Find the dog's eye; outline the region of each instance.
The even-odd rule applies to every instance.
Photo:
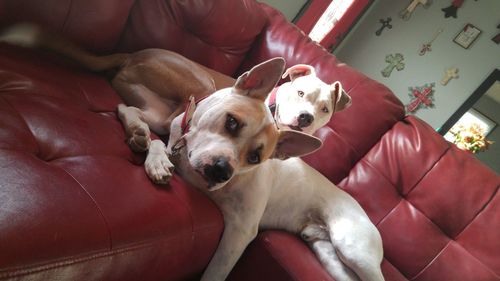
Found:
[[[299,97],[303,97],[304,96],[304,92],[302,91],[298,91],[298,95]]]
[[[228,114],[226,119],[225,126],[226,129],[229,133],[234,135],[235,134],[238,132],[240,125],[238,121],[232,115]]]
[[[324,113],[328,113],[329,111],[329,110],[325,105],[322,109],[322,110]]]
[[[259,149],[249,153],[249,155],[247,157],[247,162],[250,164],[256,164],[260,163],[260,149]]]

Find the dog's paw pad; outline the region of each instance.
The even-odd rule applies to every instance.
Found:
[[[146,172],[150,179],[156,184],[167,184],[172,176],[173,171],[174,167],[170,161],[165,153],[160,153],[158,154],[149,154],[146,160],[145,165]]]
[[[144,123],[140,123],[142,124],[133,124],[136,126],[131,126],[130,131],[130,136],[128,140],[128,143],[131,149],[136,152],[142,152],[147,151],[151,143],[150,132],[148,126]]]

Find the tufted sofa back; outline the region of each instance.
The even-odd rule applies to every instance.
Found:
[[[61,34],[92,51],[102,53],[117,52],[132,52],[146,48],[159,48],[168,49],[182,54],[188,58],[225,74],[234,75],[257,37],[265,26],[267,20],[258,3],[252,0],[239,1],[227,0],[214,1],[192,0],[184,1],[146,0],[113,0],[109,1],[91,0],[76,0],[72,1],[62,0],[37,1],[23,0],[1,0],[0,5],[0,25],[24,21],[35,22]]]

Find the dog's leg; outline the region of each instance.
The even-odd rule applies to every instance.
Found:
[[[234,186],[227,186],[222,189],[220,193],[212,197],[222,211],[224,218],[225,228],[217,249],[202,277],[201,281],[222,281],[227,277],[247,246],[257,236],[259,224],[265,209],[270,190],[268,185],[266,184],[268,177],[263,177],[257,178],[250,176],[244,179],[240,178],[240,181]],[[232,187],[236,188],[229,191]]]
[[[339,258],[330,240],[329,233],[325,225],[311,224],[305,227],[301,232],[301,236],[309,245],[317,257],[329,274],[337,280],[348,281],[359,281],[358,276],[344,264]]]
[[[165,145],[162,141],[157,139],[152,141],[144,164],[147,176],[155,183],[158,184],[167,184],[172,176],[174,165],[170,161],[167,155],[167,150]]]
[[[172,172],[174,167],[167,156],[165,144],[160,140],[151,141],[149,127],[143,120],[143,113],[140,109],[120,104],[118,107],[118,115],[124,126],[128,139],[128,143],[132,150],[138,152],[142,152],[149,149],[144,166],[148,176],[155,184],[167,184],[172,175]]]
[[[145,86],[141,84],[134,84],[122,79],[121,79],[119,75],[113,79],[112,84],[113,88],[117,91],[124,100],[127,105],[132,106],[140,110],[140,119],[147,124],[150,130],[160,135],[165,135],[169,134],[171,122],[176,116],[182,112],[183,106],[177,102],[159,97],[156,93],[150,90]]]
[[[358,281],[360,280],[356,274],[344,264],[337,254],[331,242],[324,240],[316,240],[312,242],[308,242],[311,248],[321,263],[327,271],[335,280],[344,281]]]
[[[242,223],[226,224],[223,235],[216,251],[202,277],[200,281],[224,281],[250,242],[254,239],[257,234],[258,227],[256,224],[252,226],[247,224],[243,218]]]
[[[127,106],[121,103],[118,107],[118,116],[122,123],[125,129],[126,134],[128,139],[127,141],[131,149],[136,152],[142,152],[146,151],[149,147],[151,142],[150,135],[150,131],[148,126],[143,120],[143,116],[141,110],[135,107]]]
[[[338,258],[356,274],[362,281],[383,281],[384,279],[380,266],[383,256],[382,243],[381,238],[376,228],[368,219],[354,222],[352,219],[341,219],[329,226],[330,232],[330,238]]]

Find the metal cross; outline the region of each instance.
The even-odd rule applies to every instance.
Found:
[[[432,39],[427,43],[423,44],[421,50],[420,48],[419,55],[422,56],[426,54],[426,53],[431,51],[432,50],[431,47],[433,42],[443,31],[443,29],[439,29],[434,35]]]
[[[392,20],[391,16],[386,19],[387,20],[381,19],[378,21],[383,25],[374,33],[378,36],[380,36],[384,28],[392,29],[392,25],[390,23]]]

